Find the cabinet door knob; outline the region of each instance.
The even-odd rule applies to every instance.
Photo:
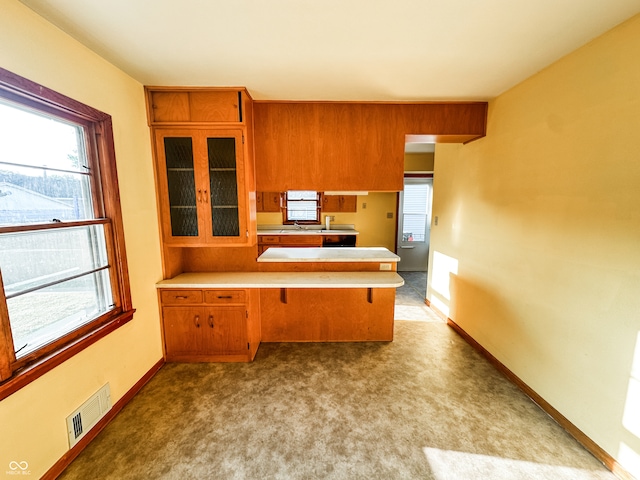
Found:
[[[211,328],[214,328],[214,319],[213,315],[209,315],[209,324]]]
[[[196,315],[194,321],[195,319],[195,324],[196,328],[200,328],[200,319],[199,315]]]

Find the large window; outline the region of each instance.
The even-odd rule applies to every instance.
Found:
[[[110,116],[0,69],[0,383],[0,399],[14,391],[131,318],[133,313],[128,286]]]

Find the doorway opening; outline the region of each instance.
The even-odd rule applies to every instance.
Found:
[[[404,179],[404,189],[399,195],[397,237],[397,247],[396,252],[400,259],[398,266],[398,272],[426,272],[428,268],[430,230],[432,201],[433,174],[407,174]]]
[[[406,283],[396,291],[395,319],[433,321],[442,321],[425,304],[427,284],[427,268],[428,270],[433,175],[426,173],[422,174],[406,174],[404,180],[404,190],[400,192],[398,204],[396,254],[401,257],[398,266],[398,273]]]

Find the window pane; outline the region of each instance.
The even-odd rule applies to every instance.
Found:
[[[429,185],[421,183],[419,184],[411,184],[405,183],[403,197],[403,219],[402,226],[404,242],[424,242],[426,238],[427,221],[428,201]]]
[[[299,201],[295,201],[287,203],[288,215],[290,220],[317,220],[317,202]]]
[[[43,223],[49,223],[55,220],[66,221],[86,220],[94,217],[92,209],[89,181],[89,176],[80,174],[53,172],[45,170],[4,165],[0,162],[0,225],[9,225]]]
[[[102,225],[92,225],[90,226],[66,228],[7,234],[0,236],[0,268],[2,272],[6,295],[10,297],[30,289],[88,272],[107,265],[106,249],[104,239],[104,229]]]
[[[17,356],[21,357],[85,324],[113,307],[103,224],[87,226],[5,234],[0,237],[0,267],[3,277],[11,327]]]
[[[0,225],[44,223],[56,220],[66,221],[81,220],[94,218],[90,188],[90,178],[86,163],[82,128],[0,103]]]
[[[89,322],[110,309],[113,301],[111,297],[107,269],[92,274],[12,298],[7,301],[16,357],[20,358]]]
[[[0,102],[0,161],[16,164],[87,173],[82,127],[64,122],[58,119]]]
[[[405,214],[403,217],[403,241],[410,242],[425,242],[426,226],[426,215]]]
[[[312,200],[315,202],[317,198],[317,191],[287,191],[287,198],[290,200]]]

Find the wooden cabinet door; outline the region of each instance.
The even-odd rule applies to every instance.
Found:
[[[257,212],[281,212],[281,207],[280,192],[257,192]]]
[[[179,241],[186,244],[198,243],[201,233],[201,226],[198,216],[198,204],[196,194],[196,177],[193,138],[188,131],[180,130],[167,130],[156,133],[156,144],[158,189],[163,237],[168,242]]]
[[[178,246],[227,245],[247,245],[250,241],[248,228],[250,215],[249,193],[246,183],[247,174],[244,154],[242,129],[201,129],[181,128],[167,129],[156,129],[156,145],[158,189],[163,237],[166,243]]]
[[[235,307],[210,307],[206,308],[205,329],[204,348],[208,354],[217,354],[222,355],[246,353],[248,349],[247,328],[247,309],[243,306]]]
[[[353,195],[323,195],[322,211],[330,213],[335,212],[357,212],[357,196]]]
[[[205,154],[203,167],[207,169],[204,175],[203,198],[206,221],[206,244],[247,244],[249,235],[248,228],[248,194],[246,188],[246,174],[243,154],[242,131],[238,130],[210,130],[203,132],[202,145]]]
[[[179,307],[162,307],[165,344],[167,357],[191,355],[196,355],[200,353],[204,347],[202,331],[203,332],[206,325],[205,321],[204,310],[200,307],[192,307],[183,306]]]
[[[307,289],[303,288],[273,289],[260,289],[261,327],[262,341],[271,342],[393,341],[395,288],[345,288]]]

